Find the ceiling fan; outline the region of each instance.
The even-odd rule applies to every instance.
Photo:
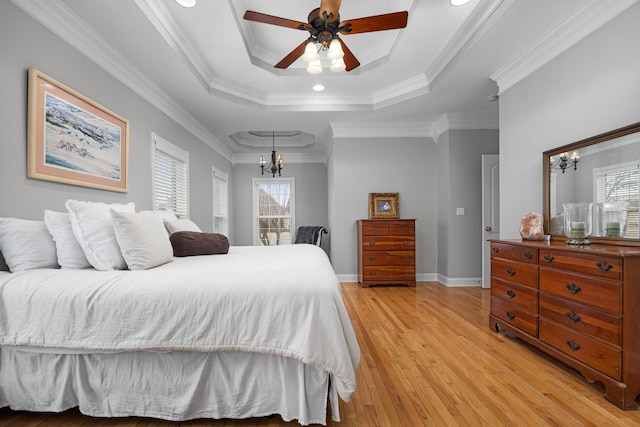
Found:
[[[244,19],[247,20],[285,27],[309,32],[309,37],[294,49],[279,62],[275,66],[275,68],[286,69],[309,49],[319,43],[319,50],[331,50],[330,45],[333,40],[339,40],[339,34],[347,35],[386,30],[398,29],[406,27],[408,18],[408,11],[403,11],[348,20],[341,22],[339,12],[341,0],[321,0],[320,7],[313,10],[309,13],[307,23],[288,19],[248,10],[244,13]],[[351,71],[360,65],[359,61],[344,43],[340,40],[343,54],[344,70]]]

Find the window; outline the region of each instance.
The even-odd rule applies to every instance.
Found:
[[[288,244],[292,243],[292,233],[295,229],[295,178],[273,178],[269,179],[253,178],[253,215],[254,219],[253,236],[254,246],[271,246]]]
[[[180,218],[188,218],[188,177],[189,153],[181,149],[173,144],[153,133],[152,132],[153,152],[153,187],[154,209],[159,210],[171,209]]]
[[[598,203],[613,202],[628,202],[627,213],[627,232],[625,237],[634,238],[639,238],[639,214],[638,210],[640,197],[639,192],[639,175],[640,161],[634,161],[600,168],[595,168],[593,174],[594,178],[595,200]]]
[[[213,189],[213,232],[229,236],[228,203],[228,174],[213,168],[213,181],[212,185]]]

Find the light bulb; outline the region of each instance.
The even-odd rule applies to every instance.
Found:
[[[312,74],[318,74],[322,72],[322,67],[321,63],[319,59],[318,58],[317,60],[310,62],[307,68],[307,71]]]
[[[319,60],[319,56],[317,51],[316,48],[315,42],[311,41],[306,45],[304,53],[302,57],[303,60],[310,63],[314,61]]]
[[[333,59],[330,66],[330,70],[334,72],[340,72],[345,70],[346,69],[346,65],[343,59],[341,58],[337,58],[339,59]]]
[[[339,39],[336,38],[331,41],[327,54],[328,58],[333,60],[341,58],[344,56],[344,53],[341,46],[341,41],[340,43]]]

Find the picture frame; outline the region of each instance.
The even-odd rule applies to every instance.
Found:
[[[399,218],[399,193],[369,193],[369,219],[382,218]]]
[[[27,176],[31,178],[118,192],[128,192],[128,184],[129,121],[54,79],[34,68],[29,68],[28,80]]]

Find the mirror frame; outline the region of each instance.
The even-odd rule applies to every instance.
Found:
[[[551,172],[550,157],[559,155],[564,152],[570,152],[581,149],[585,147],[615,139],[627,135],[640,132],[640,122],[634,124],[610,131],[543,152],[543,217],[545,234],[550,234],[550,184]],[[589,239],[592,243],[603,243],[624,246],[640,246],[640,239],[619,238],[590,236]],[[566,240],[566,236],[557,234],[551,236],[551,240]]]

